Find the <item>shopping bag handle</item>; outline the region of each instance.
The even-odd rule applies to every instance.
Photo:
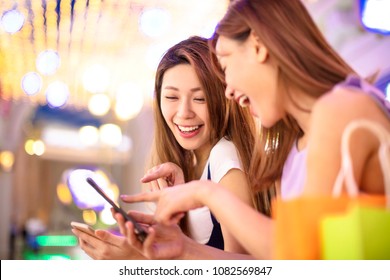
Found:
[[[383,126],[378,123],[363,119],[353,121],[346,126],[342,136],[341,151],[342,161],[340,171],[336,179],[332,195],[336,197],[340,196],[343,188],[343,182],[345,182],[346,189],[349,196],[354,197],[358,196],[359,190],[353,172],[352,162],[350,154],[349,144],[351,135],[356,129],[363,128],[368,130],[378,137],[380,144],[378,151],[378,154],[382,172],[384,178],[385,192],[387,199],[387,206],[390,210],[390,132],[386,130]]]

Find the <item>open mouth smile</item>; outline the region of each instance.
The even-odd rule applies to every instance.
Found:
[[[180,131],[180,132],[185,133],[191,133],[197,130],[201,127],[201,125],[191,126],[184,126],[176,125]]]

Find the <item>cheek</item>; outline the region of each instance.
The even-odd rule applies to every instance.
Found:
[[[161,113],[166,122],[168,122],[172,116],[172,107],[167,104],[163,102],[161,104]]]
[[[203,121],[204,126],[210,129],[210,120],[207,105],[204,105],[197,113],[198,117]]]
[[[227,69],[225,76],[226,83],[231,87],[235,89],[244,92],[246,92],[248,87],[253,81],[254,76],[253,71],[246,66],[238,63],[236,64],[231,64],[234,65]]]

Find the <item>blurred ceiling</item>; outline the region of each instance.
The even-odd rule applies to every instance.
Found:
[[[102,93],[113,99],[119,86],[124,83],[132,83],[137,85],[146,97],[151,97],[154,81],[154,70],[161,55],[169,46],[191,35],[207,35],[224,13],[229,1],[213,0],[168,0],[161,1],[153,0],[0,0],[0,15],[2,19],[0,30],[0,97],[4,100],[26,99],[43,106],[46,102],[45,90],[51,82],[60,81],[68,86],[70,94],[66,104],[78,107],[85,107],[90,99],[92,93],[82,85],[85,71],[93,65],[98,65],[104,68],[107,74],[107,84]],[[37,57],[46,50],[55,51],[60,59],[60,64],[54,73],[46,74],[37,70]],[[42,85],[38,92],[27,96],[20,85],[25,74],[34,71],[41,79]],[[9,33],[4,26],[4,19],[9,11],[16,11],[23,16],[23,24],[20,30]],[[141,30],[142,23],[146,24],[146,13],[154,8],[164,12],[162,20],[149,16],[149,25],[152,29],[148,32]],[[95,76],[90,83],[101,84],[102,76]]]
[[[146,103],[150,102],[153,89],[155,68],[163,52],[173,44],[192,35],[210,35],[213,28],[226,10],[229,0],[0,0],[0,96],[2,100],[27,100],[35,104],[45,105],[48,86],[56,80],[66,84],[69,90],[69,98],[66,102],[67,106],[86,108],[96,91],[108,97],[112,108],[116,102],[123,105],[135,103],[134,92],[141,92]],[[379,68],[389,67],[387,60],[383,59],[381,54],[388,52],[389,38],[381,37],[367,32],[361,27],[357,11],[359,0],[304,0],[310,11],[329,41],[360,73],[368,74]],[[48,50],[56,53],[61,61],[54,73],[44,73],[37,68],[37,60],[41,53]],[[26,95],[21,86],[23,76],[34,71],[41,80],[41,86],[34,94]],[[22,24],[20,28],[8,33],[4,26],[4,18],[12,11],[17,11],[22,17]],[[106,72],[105,76],[91,74],[88,85],[96,88],[92,90],[86,87],[84,79],[88,70],[99,65]],[[116,99],[117,92],[121,86],[129,83],[134,86],[127,89],[128,98],[121,102]],[[161,19],[156,11],[164,12]],[[148,26],[150,31],[144,31]],[[149,18],[145,16],[149,11]],[[145,25],[149,19],[149,26]]]

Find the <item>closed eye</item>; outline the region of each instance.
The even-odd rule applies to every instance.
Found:
[[[197,102],[202,102],[202,103],[206,101],[205,98],[195,98],[193,99]]]
[[[175,100],[179,99],[175,96],[165,96],[163,97],[169,100]]]

